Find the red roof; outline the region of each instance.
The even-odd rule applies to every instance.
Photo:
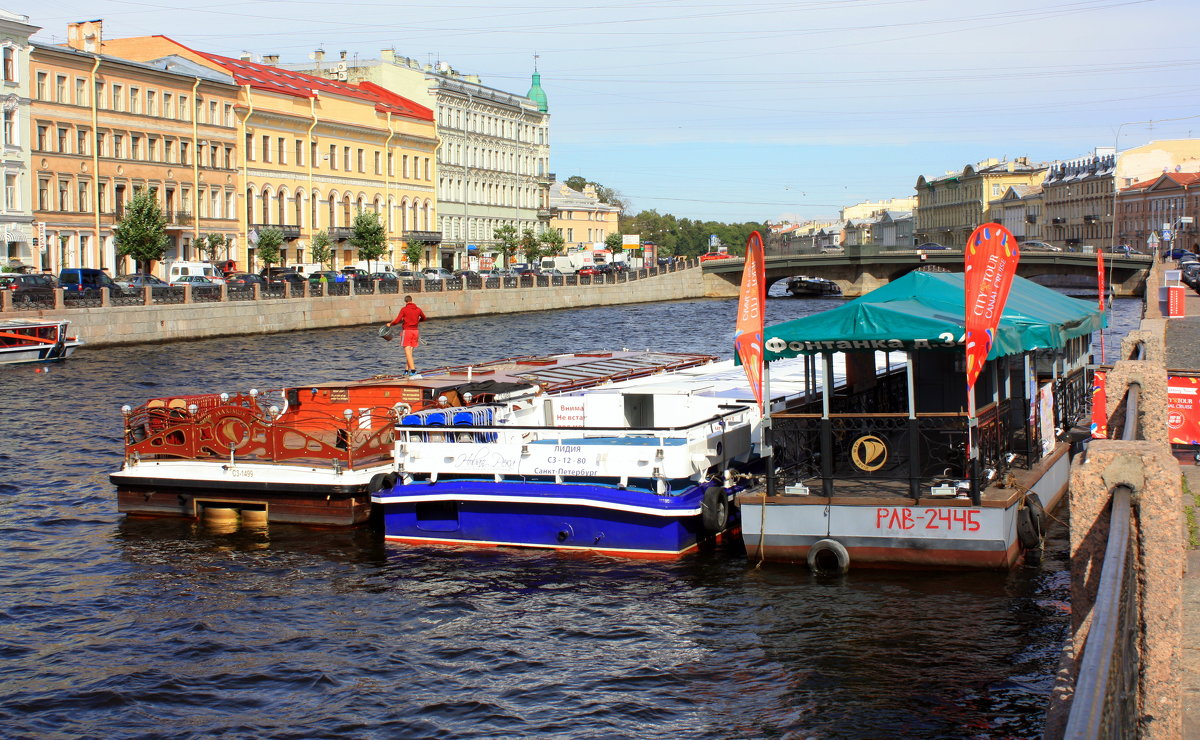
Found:
[[[1165,179],[1170,180],[1178,186],[1186,188],[1200,183],[1200,173],[1189,173],[1167,172],[1151,180],[1140,181],[1129,186],[1122,191],[1127,192],[1137,190],[1146,190],[1160,183]]]
[[[425,121],[433,121],[433,113],[430,109],[372,83],[366,82],[354,84],[323,78],[244,60],[234,59],[196,50],[196,53],[225,68],[239,85],[248,85],[252,88],[303,98],[317,97],[320,93],[329,93],[373,103],[377,112],[394,114]]]

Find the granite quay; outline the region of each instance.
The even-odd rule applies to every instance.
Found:
[[[550,275],[383,282],[278,284],[242,288],[224,285],[203,292],[187,286],[114,295],[102,289],[89,296],[57,289],[51,301],[16,301],[9,291],[0,291],[0,317],[16,317],[70,318],[72,328],[90,347],[170,341],[245,334],[262,334],[386,322],[395,315],[403,295],[412,293],[431,317],[455,317],[703,298],[705,285],[697,261],[680,261],[670,265],[598,276]]]

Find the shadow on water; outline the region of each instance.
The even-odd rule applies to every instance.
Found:
[[[189,521],[128,519],[118,515],[106,473],[120,465],[121,405],[164,394],[269,387],[394,372],[400,352],[364,327],[287,334],[88,350],[42,374],[26,368],[0,368],[6,413],[0,417],[0,458],[6,467],[0,527],[6,546],[0,557],[0,681],[0,718],[9,736],[182,736],[615,737],[676,738],[805,737],[1036,737],[1068,618],[1063,536],[1060,531],[1043,563],[1000,573],[851,572],[839,579],[817,579],[801,568],[762,566],[723,549],[670,563],[518,550],[386,545],[371,528],[347,531],[273,525],[263,530],[219,533]],[[431,322],[417,356],[422,367],[537,352],[630,346],[728,355],[734,301],[692,301]],[[841,300],[769,300],[771,322],[822,310]]]

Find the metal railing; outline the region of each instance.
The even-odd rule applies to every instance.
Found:
[[[1064,737],[1079,740],[1116,737],[1130,738],[1139,736],[1137,703],[1140,690],[1140,668],[1139,637],[1142,623],[1133,545],[1131,539],[1132,491],[1127,485],[1117,485],[1111,491],[1108,539],[1092,614],[1092,622],[1078,667],[1076,684]],[[1129,385],[1124,402],[1125,409],[1121,440],[1130,441],[1141,437],[1138,422],[1140,389],[1139,385]],[[1135,356],[1141,357],[1140,347]]]

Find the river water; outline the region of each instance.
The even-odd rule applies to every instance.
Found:
[[[370,530],[332,531],[273,525],[268,531],[217,536],[190,522],[125,520],[106,477],[121,461],[121,406],[156,396],[363,377],[403,367],[398,343],[378,340],[373,326],[147,346],[86,350],[45,372],[26,366],[0,368],[0,495],[0,728],[10,738],[105,737],[401,737],[726,738],[1037,737],[1069,615],[1064,528],[1055,526],[1044,562],[1006,572],[961,573],[854,570],[842,578],[818,578],[797,567],[755,566],[735,551],[715,552],[668,564],[516,550],[467,550],[386,545]],[[421,367],[538,352],[628,347],[730,354],[734,301],[697,301],[430,321],[418,354]],[[770,299],[769,324],[839,304],[839,300]],[[1120,300],[1116,315],[1122,332],[1136,321],[1136,303]]]

